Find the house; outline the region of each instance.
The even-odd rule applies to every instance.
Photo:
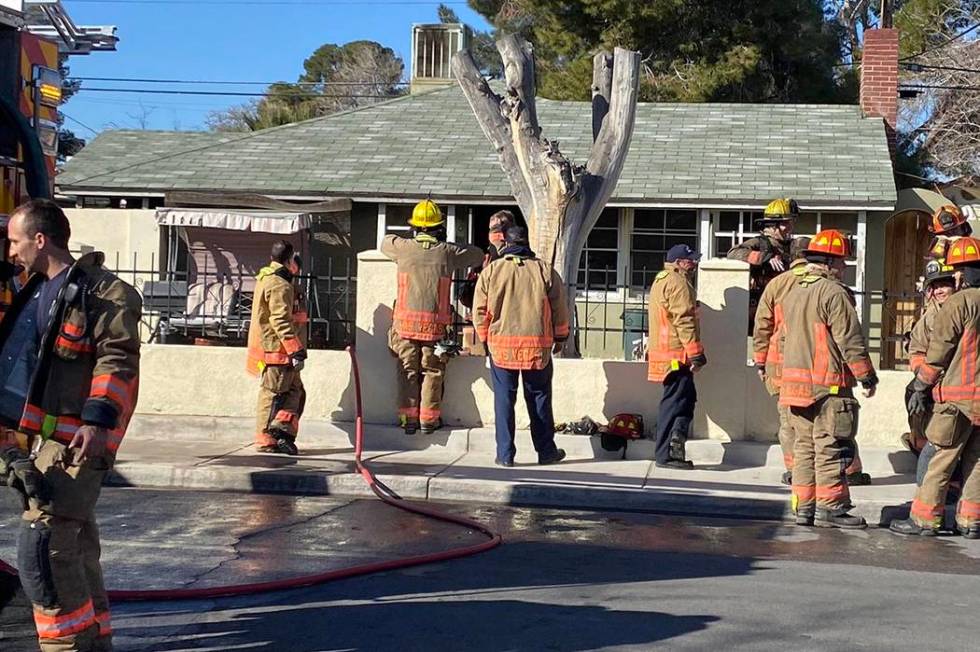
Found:
[[[896,193],[890,149],[898,93],[862,93],[862,105],[690,104],[639,104],[630,151],[619,182],[583,253],[576,287],[580,293],[579,322],[590,340],[584,347],[590,355],[621,358],[631,349],[628,321],[642,311],[644,293],[671,245],[683,242],[699,248],[707,257],[723,256],[732,245],[754,234],[752,221],[774,197],[795,197],[803,211],[796,232],[810,235],[823,228],[836,228],[854,234],[858,257],[850,264],[844,281],[854,289],[861,313],[878,345],[901,335],[883,330],[882,308],[889,265],[919,265],[894,253],[886,238],[886,224],[895,209]],[[81,207],[155,208],[194,205],[187,196],[253,193],[298,204],[349,197],[351,210],[326,216],[322,222],[348,235],[354,252],[376,247],[385,233],[402,231],[415,202],[429,196],[446,208],[451,238],[486,245],[488,217],[501,207],[517,210],[507,180],[458,86],[449,85],[355,110],[253,133],[227,134],[133,131],[105,131],[69,162],[57,181],[58,191]],[[591,136],[590,103],[538,100],[539,117],[546,136],[559,141],[563,153],[580,162],[588,152]],[[880,58],[897,70],[897,56],[889,45],[876,52],[873,38],[865,51],[865,63]],[[870,65],[863,81],[870,89],[876,73]]]

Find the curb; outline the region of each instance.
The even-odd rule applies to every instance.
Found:
[[[783,521],[791,516],[788,487],[784,492],[757,493],[722,490],[687,492],[654,487],[634,488],[543,482],[448,478],[406,474],[389,475],[381,473],[378,478],[405,499],[481,503],[559,508],[632,511],[677,515]],[[172,465],[133,462],[120,464],[107,478],[106,485],[121,487],[162,488],[297,495],[320,495],[373,497],[373,493],[359,474],[352,472],[329,472],[314,470],[269,469],[261,467],[236,467],[230,468]],[[872,525],[887,524],[891,519],[908,517],[908,503],[895,505],[893,501],[865,499],[856,490],[854,514],[862,516]]]

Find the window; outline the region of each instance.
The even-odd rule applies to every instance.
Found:
[[[753,221],[763,214],[759,212],[738,211],[717,211],[712,214],[714,237],[715,256],[724,257],[733,246],[757,235],[758,230],[753,228]],[[857,212],[801,212],[794,229],[794,237],[812,237],[818,232],[825,229],[836,229],[847,235],[853,236],[857,229]],[[856,273],[857,261],[852,259],[848,261],[841,281],[858,292]]]
[[[411,227],[407,224],[414,208],[414,204],[404,204],[386,203],[384,207],[385,228],[384,235],[390,234],[407,235]]]
[[[737,244],[756,235],[757,231],[754,227],[755,220],[763,214],[758,211],[721,211],[713,214],[714,226],[714,251],[716,256],[725,257],[728,251]]]
[[[692,209],[635,209],[633,213],[633,227],[630,234],[629,281],[632,288],[645,289],[650,286],[656,274],[662,270],[666,253],[675,244],[686,244],[693,249],[697,249],[697,211]]]
[[[619,245],[619,209],[608,208],[603,211],[588,237],[580,259],[577,283],[582,290],[614,290],[618,283],[617,272]]]

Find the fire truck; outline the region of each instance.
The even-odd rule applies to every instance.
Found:
[[[58,145],[58,107],[62,99],[62,82],[59,65],[66,57],[98,51],[115,50],[117,41],[115,26],[97,27],[76,26],[59,0],[0,0],[0,226],[5,225],[5,218],[14,207],[27,199],[52,196]]]

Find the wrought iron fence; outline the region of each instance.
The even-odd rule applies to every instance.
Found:
[[[202,267],[193,271],[174,269],[161,269],[154,254],[149,255],[149,265],[141,266],[135,252],[131,260],[107,260],[104,266],[137,289],[143,300],[142,322],[143,338],[146,342],[183,344],[206,343],[245,346],[251,316],[253,276],[240,267],[236,270],[208,268],[207,259]],[[354,342],[356,278],[353,273],[352,258],[326,260],[326,274],[304,274],[297,277],[308,311],[308,347],[314,349],[341,349]]]

